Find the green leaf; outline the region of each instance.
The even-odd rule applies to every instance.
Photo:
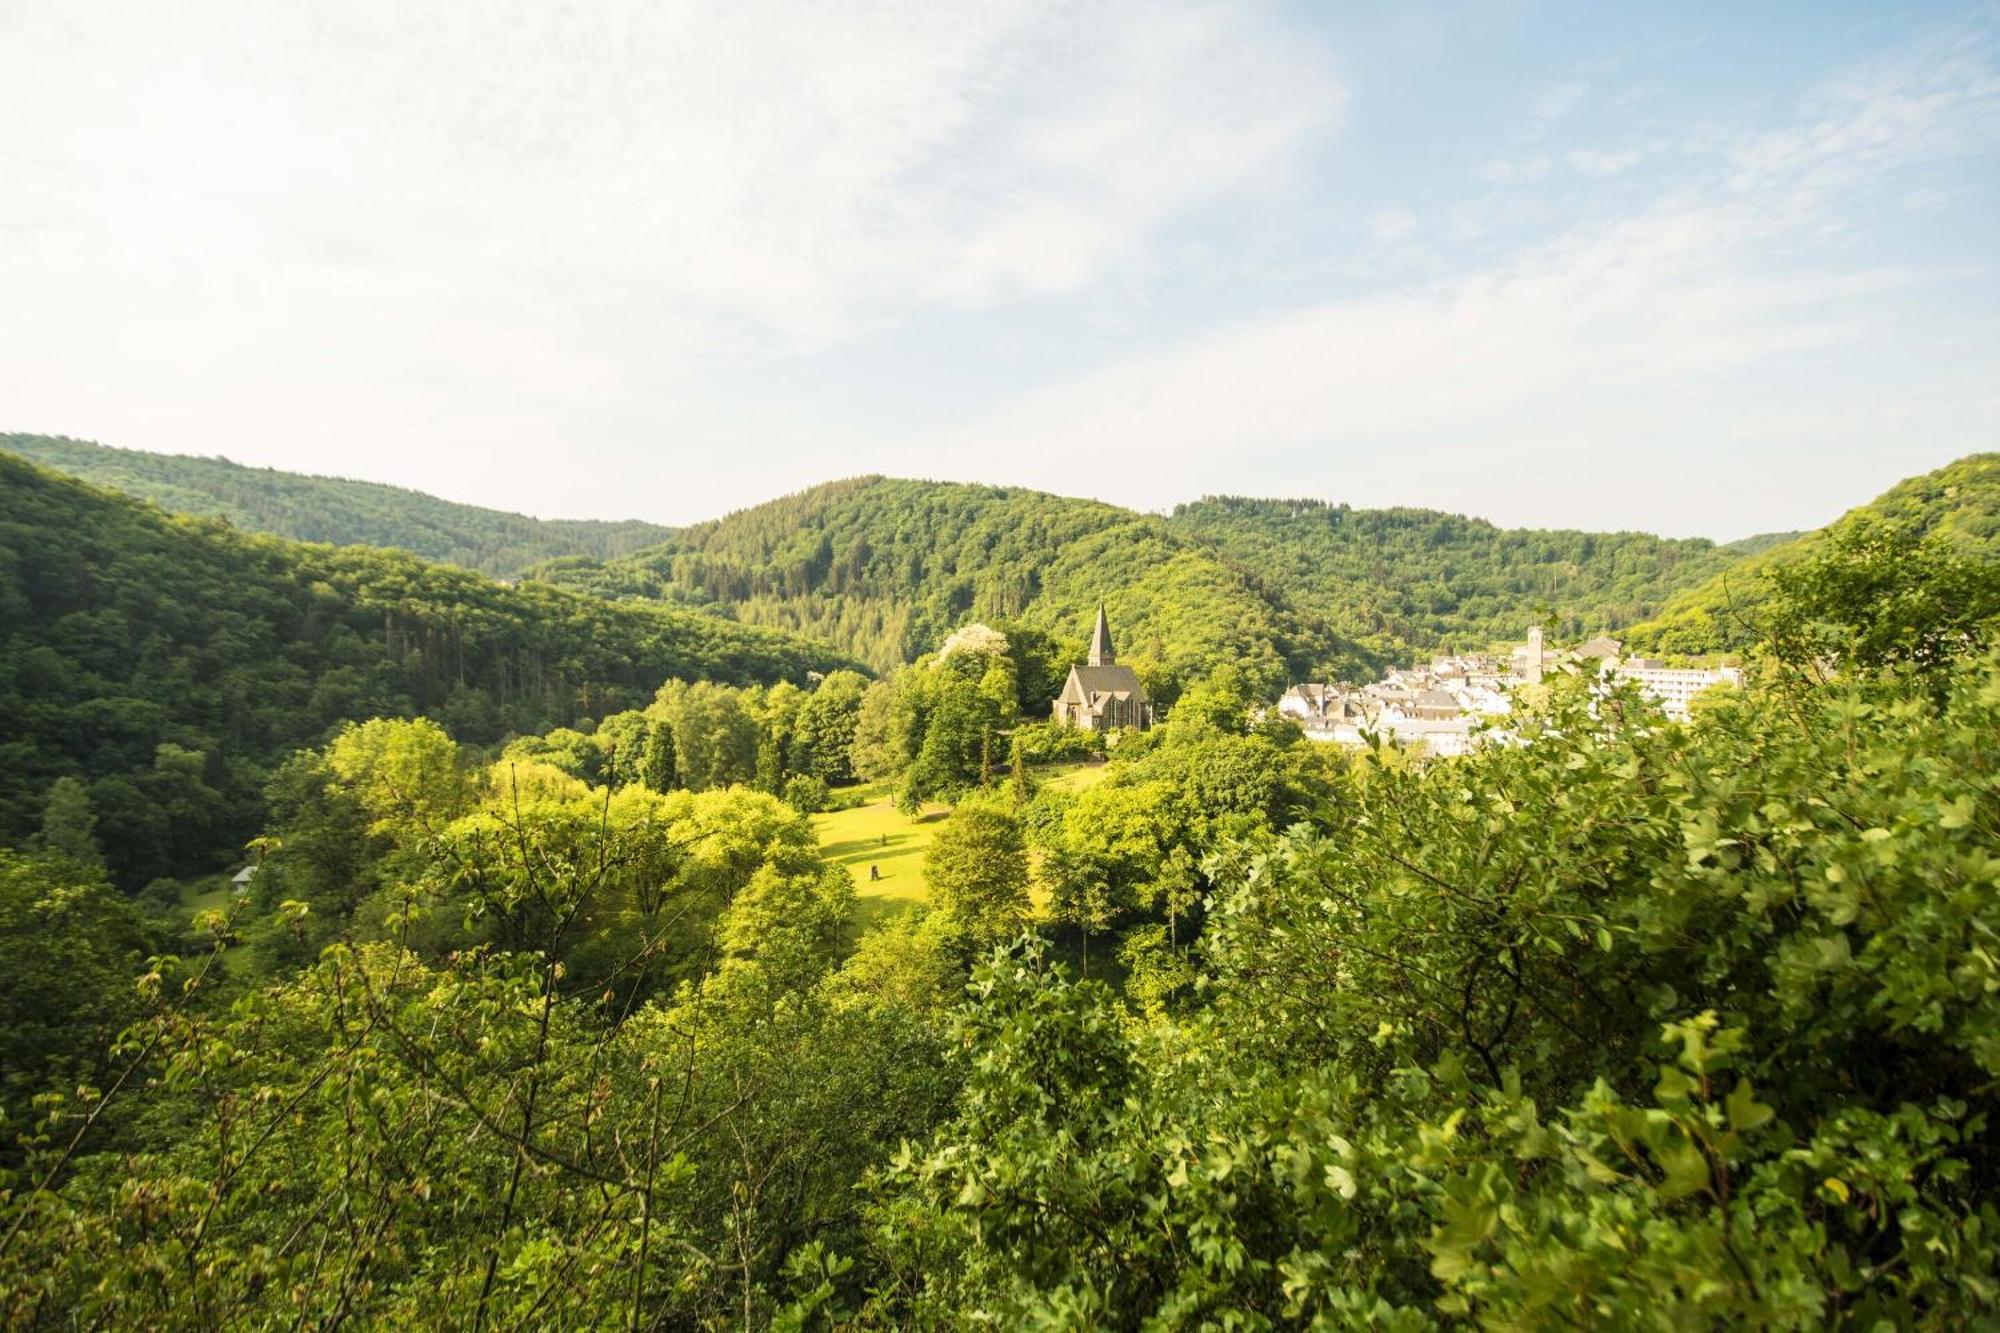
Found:
[[[1661,1196],[1669,1201],[1682,1198],[1706,1188],[1711,1181],[1707,1160],[1698,1146],[1686,1137],[1678,1137],[1654,1154],[1666,1177],[1658,1189]]]
[[[1738,1082],[1725,1100],[1725,1108],[1731,1128],[1739,1132],[1748,1132],[1759,1128],[1771,1121],[1775,1113],[1772,1106],[1756,1101],[1751,1084],[1746,1079]]]

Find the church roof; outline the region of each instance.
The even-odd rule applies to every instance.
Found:
[[[1077,665],[1072,667],[1070,679],[1079,687],[1085,700],[1104,694],[1127,693],[1143,702],[1146,698],[1145,691],[1132,667],[1118,664],[1101,665]]]

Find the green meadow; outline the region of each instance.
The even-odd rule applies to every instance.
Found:
[[[928,894],[922,874],[923,855],[949,810],[942,804],[929,804],[914,817],[897,810],[889,783],[874,783],[862,789],[863,804],[815,815],[811,819],[827,859],[850,870],[857,890],[856,926],[862,930],[895,914],[911,903],[926,901]],[[870,878],[871,866],[880,879]]]
[[[896,809],[892,784],[879,782],[860,788],[860,804],[811,816],[825,857],[850,871],[856,887],[856,930],[864,930],[902,911],[909,904],[927,901],[929,892],[922,874],[923,856],[950,809],[942,803],[927,804],[915,817]],[[1050,766],[1035,773],[1037,784],[1045,788],[1082,790],[1101,780],[1108,770],[1103,763],[1074,763]],[[879,878],[870,878],[871,866]]]

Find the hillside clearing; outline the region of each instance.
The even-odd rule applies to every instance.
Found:
[[[898,811],[888,783],[875,783],[861,790],[866,803],[811,816],[826,859],[851,871],[857,894],[855,921],[857,934],[901,911],[910,904],[928,900],[928,892],[921,873],[924,854],[949,808],[941,804],[928,805],[914,818]],[[881,878],[870,879],[871,865]]]
[[[950,808],[942,803],[927,804],[915,818],[897,810],[891,785],[882,781],[859,789],[860,804],[810,817],[824,855],[831,862],[849,869],[856,887],[856,935],[914,904],[928,901],[928,888],[922,876],[923,857]],[[1076,792],[1092,786],[1104,778],[1109,768],[1101,761],[1049,765],[1034,772],[1037,784]],[[879,879],[870,879],[870,866],[879,874]]]

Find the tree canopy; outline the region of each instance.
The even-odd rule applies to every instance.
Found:
[[[1769,614],[1778,586],[1773,580],[1781,572],[1867,530],[1900,532],[1910,541],[1935,536],[1944,552],[1989,568],[2000,559],[2000,453],[1971,455],[1932,472],[1900,482],[1875,500],[1849,511],[1829,526],[1768,548],[1739,563],[1725,568],[1670,600],[1657,616],[1633,627],[1626,636],[1633,648],[1699,653],[1750,648],[1770,636]]]
[[[660,542],[672,529],[636,521],[545,520],[448,501],[397,486],[244,466],[223,458],[155,454],[60,437],[0,433],[0,448],[50,469],[153,502],[173,512],[224,519],[237,528],[302,541],[398,548],[421,557],[504,578],[516,578],[531,565],[568,556],[610,558]]]
[[[645,703],[669,676],[765,683],[843,667],[845,658],[791,635],[659,606],[615,605],[539,584],[511,587],[394,551],[299,544],[239,533],[214,520],[174,518],[147,504],[85,486],[0,453],[0,837],[16,840],[41,827],[52,783],[69,776],[86,784],[98,842],[120,883],[211,869],[232,857],[259,825],[263,779],[291,748],[317,743],[347,719],[429,714],[463,740],[485,743]]]
[[[253,875],[120,888],[116,785],[67,773],[0,849],[0,1324],[12,1327],[784,1328],[1981,1328],[2000,1324],[2000,962],[2000,613],[1990,559],[1943,530],[1885,516],[1826,535],[1772,576],[1742,682],[1675,720],[1616,678],[1558,671],[1515,695],[1506,735],[1451,758],[1375,743],[1350,752],[1243,714],[1255,675],[1222,661],[1191,677],[1161,727],[1094,738],[1018,720],[1024,678],[1048,646],[1018,623],[961,622],[895,675],[676,677],[629,696],[617,677],[498,747],[393,708],[326,723],[257,773]],[[197,716],[216,663],[319,664],[276,639],[172,675],[186,702],[111,672],[112,641],[173,663],[176,627],[250,635],[260,616],[322,653],[361,580],[323,550],[229,536],[83,491],[87,503],[32,502],[82,530],[40,546],[8,533],[7,628],[35,636],[5,662],[8,720],[75,699],[42,650],[174,718]],[[842,761],[929,801],[928,903],[862,903],[806,813]],[[179,721],[122,780],[164,800],[160,837],[203,818],[243,781]],[[333,590],[293,616],[283,572],[301,568]],[[1075,739],[1097,744],[1093,763],[1027,774]],[[409,704],[425,677],[392,655],[389,682]],[[193,562],[186,582],[150,569],[166,552]],[[235,678],[251,703],[285,676]],[[83,551],[66,583],[48,552]]]

